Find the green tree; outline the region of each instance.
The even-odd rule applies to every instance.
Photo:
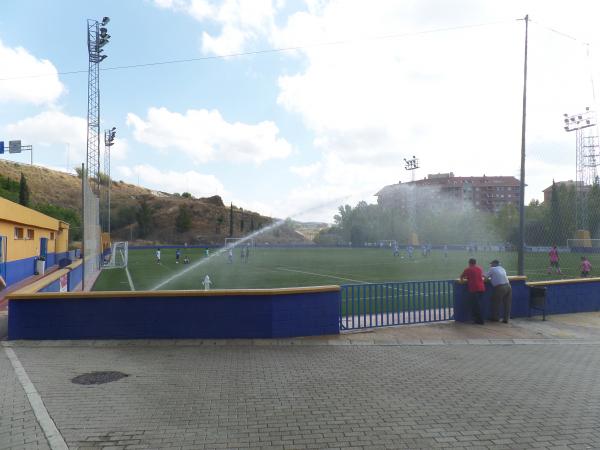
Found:
[[[82,232],[81,225],[81,218],[79,213],[77,210],[65,207],[57,206],[53,204],[43,203],[45,204],[35,204],[34,209],[53,218],[60,220],[69,224],[69,241],[77,241],[81,239]]]
[[[175,228],[178,233],[183,233],[191,229],[192,221],[192,217],[190,211],[188,207],[184,205],[180,205],[178,214],[175,221]]]
[[[592,238],[600,238],[600,186],[596,181],[592,186],[588,194],[588,212],[589,228]]]
[[[111,210],[111,228],[116,229],[123,228],[136,222],[136,210],[128,206],[120,206],[114,211]]]
[[[153,212],[149,204],[144,200],[139,205],[138,209],[136,213],[136,220],[138,224],[138,228],[139,236],[143,238],[148,236],[154,228],[154,223]]]
[[[549,235],[550,245],[552,245],[560,240],[561,230],[559,219],[561,215],[560,212],[560,206],[558,188],[556,184],[553,179],[551,188],[550,209],[549,213],[548,220]]]
[[[186,198],[193,198],[191,193],[187,192],[183,192],[181,195],[181,197]]]
[[[215,234],[220,234],[221,232],[221,227],[224,221],[224,220],[223,216],[218,216],[215,222]]]
[[[21,173],[20,183],[19,190],[19,204],[23,205],[24,206],[29,206],[30,200],[30,191],[25,177],[23,173]]]
[[[230,212],[229,231],[229,237],[233,237],[234,229],[234,221],[233,206],[231,202],[230,207]]]

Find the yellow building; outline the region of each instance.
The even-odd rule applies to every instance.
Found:
[[[68,257],[68,240],[69,224],[0,197],[0,274],[8,286],[35,274],[35,260],[41,257],[46,260],[46,267],[50,267],[56,264],[63,258]]]

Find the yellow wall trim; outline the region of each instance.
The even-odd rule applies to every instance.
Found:
[[[341,290],[340,286],[334,285],[328,285],[326,286],[302,287],[267,289],[216,290],[181,290],[177,291],[173,290],[163,291],[114,291],[80,292],[54,293],[26,292],[23,289],[8,295],[7,298],[11,300],[34,300],[46,298],[56,298],[58,294],[63,299],[98,298],[111,298],[115,297],[124,298],[155,297],[204,297],[227,296],[287,295],[308,293],[329,292],[338,292]],[[38,289],[40,289],[50,283],[47,283]],[[59,278],[59,274],[52,282]]]
[[[17,295],[21,294],[26,295],[36,293],[58,279],[63,275],[68,273],[77,267],[82,264],[82,260],[76,260],[71,264],[62,269],[60,269],[14,292],[12,295]]]
[[[574,284],[592,282],[600,282],[600,277],[596,277],[592,278],[580,278],[570,279],[556,280],[542,281],[525,283],[529,286],[540,286],[553,285],[570,284]]]

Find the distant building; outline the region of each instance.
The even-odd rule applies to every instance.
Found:
[[[557,188],[561,186],[564,186],[568,188],[574,188],[578,182],[571,180],[566,181],[562,181],[554,182]],[[543,190],[544,198],[544,203],[548,203],[551,201],[552,191],[552,184],[550,186]],[[591,186],[587,185],[583,187],[584,191],[589,191],[591,188]],[[582,186],[581,181],[578,185]]]
[[[447,173],[430,174],[424,179],[406,183],[400,183],[386,186],[376,193],[378,204],[388,207],[402,207],[406,205],[408,192],[413,188],[417,188],[417,203],[423,196],[420,192],[428,191],[428,195],[424,197],[429,201],[441,200],[450,198],[456,200],[464,206],[471,205],[480,211],[495,212],[501,210],[506,204],[512,204],[518,208],[520,199],[520,183],[518,179],[512,176],[457,177],[451,172]]]

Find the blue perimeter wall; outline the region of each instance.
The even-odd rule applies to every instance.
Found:
[[[38,257],[32,257],[19,260],[6,262],[6,282],[8,286],[34,275],[35,271],[35,262]],[[47,253],[46,268],[47,269],[58,263],[59,259],[71,257],[69,252],[62,253]]]
[[[340,290],[314,292],[237,295],[232,290],[225,294],[176,296],[172,294],[163,296],[141,292],[125,296],[105,296],[98,294],[74,294],[51,297],[31,295],[27,298],[9,298],[8,339],[162,339],[195,338],[207,339],[220,338],[276,338],[317,335],[339,334]]]
[[[543,285],[546,289],[546,314],[561,314],[581,312],[591,312],[600,310],[600,279],[579,280],[565,280],[558,283],[554,281]],[[524,280],[513,280],[511,284],[513,295],[511,314],[511,318],[525,317],[529,316],[529,309],[530,287]],[[456,282],[454,288],[454,316],[456,321],[467,322],[472,320],[470,307],[467,303],[467,284]],[[489,319],[491,310],[490,303],[491,285],[486,282],[486,290],[481,305],[484,318]],[[541,315],[540,311],[532,310],[531,315]],[[539,288],[542,283],[531,283]]]

